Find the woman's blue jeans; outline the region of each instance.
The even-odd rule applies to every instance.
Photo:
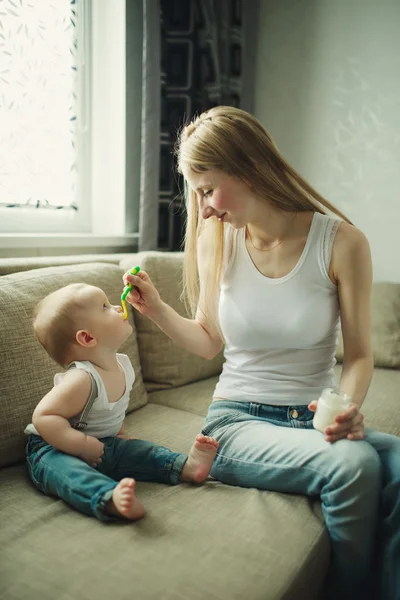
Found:
[[[216,438],[220,445],[211,472],[212,477],[226,484],[320,497],[325,521],[331,540],[331,567],[327,578],[325,598],[358,599],[365,600],[371,596],[374,600],[400,600],[400,438],[368,429],[365,440],[353,441],[342,439],[334,443],[326,442],[323,434],[313,428],[313,413],[304,405],[285,406],[281,407],[248,402],[222,400],[213,402],[209,409],[203,432]],[[377,587],[372,593],[372,576]]]
[[[181,471],[187,459],[187,455],[173,452],[166,448],[150,442],[136,439],[126,439],[115,437],[107,437],[100,440],[104,445],[104,453],[101,464],[94,468],[75,456],[63,453],[45,442],[40,436],[30,435],[26,449],[28,472],[35,486],[45,494],[59,497],[80,511],[101,520],[116,520],[105,512],[105,506],[110,499],[118,481],[125,477],[131,477],[139,481],[148,481],[175,484],[179,483]]]

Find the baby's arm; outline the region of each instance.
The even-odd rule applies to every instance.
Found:
[[[50,392],[40,401],[33,413],[32,422],[38,432],[45,441],[62,452],[81,458],[90,465],[95,466],[101,461],[100,457],[103,452],[103,444],[95,438],[72,428],[68,419],[81,413],[85,406],[91,391],[91,380],[90,375],[81,369],[75,369],[66,373],[59,385],[54,386]]]

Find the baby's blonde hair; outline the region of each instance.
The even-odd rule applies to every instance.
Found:
[[[75,343],[76,332],[85,324],[81,322],[80,316],[86,307],[80,292],[89,286],[83,283],[75,283],[63,287],[48,295],[38,303],[34,310],[33,323],[34,332],[38,340],[53,360],[64,368],[70,362],[69,358],[72,348]]]
[[[239,179],[251,188],[251,192],[280,210],[297,212],[316,211],[325,214],[327,209],[350,223],[343,214],[323,197],[283,158],[269,133],[254,116],[238,108],[226,106],[218,106],[206,111],[182,128],[176,146],[176,153],[179,173],[189,169],[199,173],[214,169]],[[231,227],[213,218],[203,220],[199,214],[195,191],[190,188],[185,179],[185,193],[187,216],[185,239],[184,274],[184,286],[183,297],[193,318],[198,306],[214,329],[221,336],[217,311],[224,253],[224,227]],[[202,232],[206,237],[206,242],[209,248],[209,262],[205,279],[206,285],[199,303],[199,284],[197,264],[197,241]]]

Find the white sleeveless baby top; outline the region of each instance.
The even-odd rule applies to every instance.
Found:
[[[219,307],[220,326],[225,339],[225,363],[214,393],[214,397],[240,401],[280,405],[307,404],[318,397],[324,387],[335,387],[336,383],[333,369],[339,330],[339,310],[337,286],[333,284],[328,275],[333,242],[338,226],[342,223],[339,219],[315,212],[304,249],[298,262],[291,272],[284,277],[273,279],[262,275],[255,266],[248,252],[245,242],[245,228],[230,232],[233,237],[232,255],[226,266],[222,280]]]
[[[117,360],[125,375],[125,390],[121,398],[115,402],[109,402],[104,384],[100,375],[93,365],[88,361],[75,361],[72,363],[76,367],[84,370],[92,375],[97,384],[98,394],[90,410],[87,420],[87,426],[84,430],[85,434],[98,438],[111,436],[115,436],[119,433],[129,403],[130,393],[132,389],[135,378],[134,370],[130,360],[126,354],[117,354]],[[25,434],[33,434],[40,435],[32,423],[25,428]],[[57,373],[54,377],[54,385],[58,385],[65,375],[65,373]],[[69,420],[72,426],[78,422],[80,414]]]

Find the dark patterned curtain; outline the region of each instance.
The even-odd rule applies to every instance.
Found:
[[[248,97],[245,102],[242,92],[249,79],[249,72],[252,68],[250,55],[246,46],[246,61],[244,61],[245,40],[248,36],[250,19],[254,28],[254,16],[257,12],[257,3],[253,0],[161,0],[161,120],[158,248],[168,250],[181,250],[185,218],[183,199],[180,194],[184,184],[177,175],[173,157],[173,149],[178,129],[194,115],[216,105],[232,105],[249,110],[251,103]],[[247,74],[243,74],[244,62],[249,62]],[[250,4],[252,11],[250,18],[248,13]]]

